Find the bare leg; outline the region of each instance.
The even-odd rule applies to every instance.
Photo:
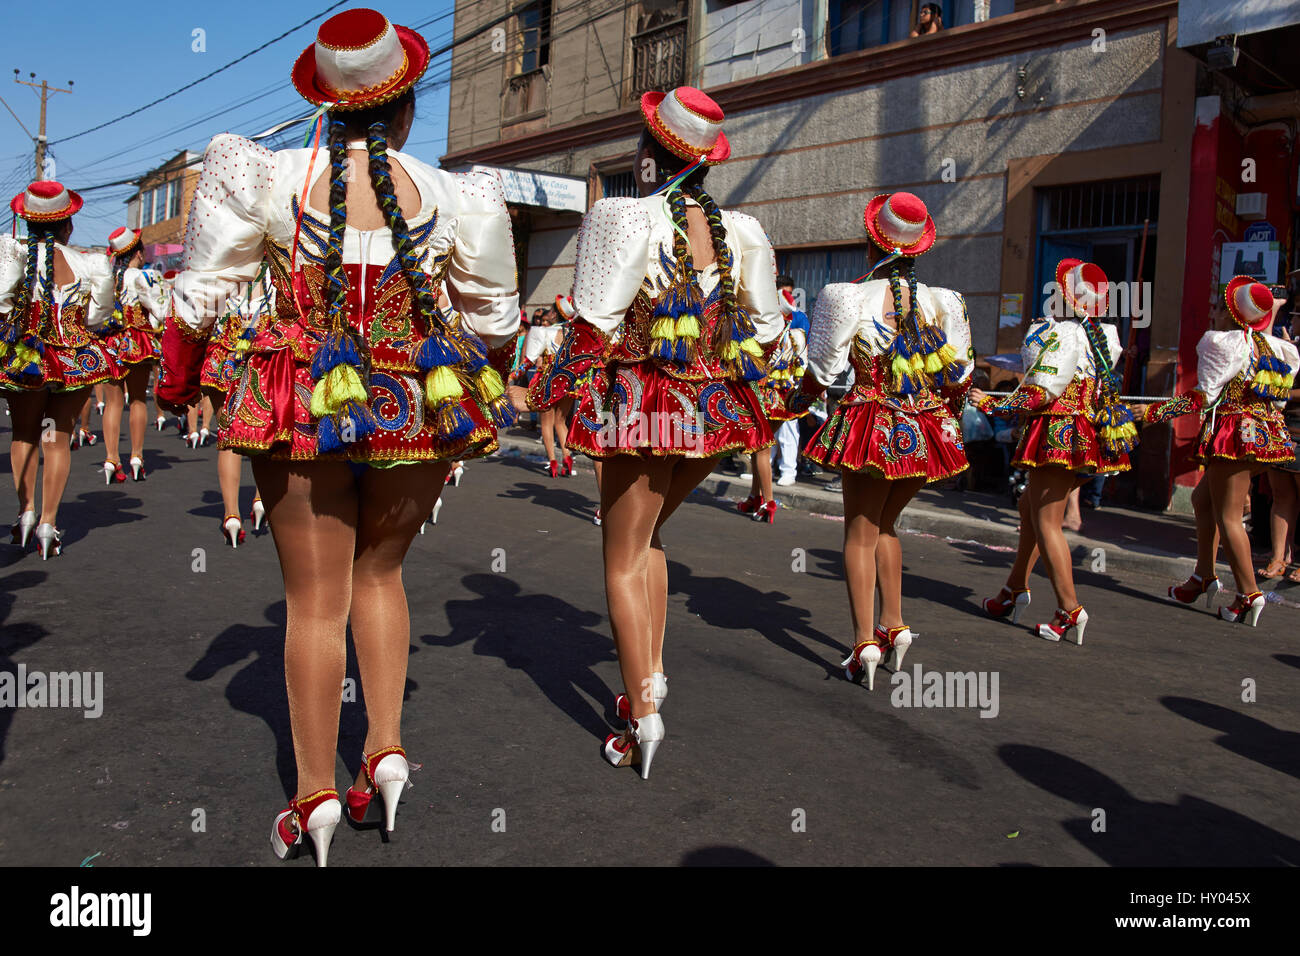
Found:
[[[129,407],[129,428],[131,457],[143,457],[145,433],[148,425],[148,416],[146,397],[152,362],[131,366],[128,372],[125,381],[130,400]]]
[[[284,580],[287,614],[284,659],[290,717],[298,775],[297,795],[304,796],[335,785],[335,758],[346,656],[346,627],[350,605],[358,510],[358,491],[352,474],[345,462],[283,462],[260,456],[253,459],[253,471],[263,492]]]
[[[48,392],[46,402],[46,415],[54,421],[54,440],[42,443],[44,463],[42,479],[42,509],[41,522],[57,526],[57,513],[69,474],[71,457],[69,438],[76,421],[76,417],[84,399],[82,389],[68,392]]]
[[[904,625],[901,609],[902,565],[901,544],[897,536],[895,522],[905,506],[926,483],[923,477],[889,482],[890,488],[882,507],[875,554],[877,574],[877,585],[881,600],[879,624],[887,629]]]
[[[567,454],[567,441],[569,429],[568,424],[568,417],[573,405],[573,398],[566,398],[557,403],[554,407],[554,426],[559,448],[559,453],[561,457]]]
[[[871,640],[874,633],[874,603],[877,577],[876,554],[882,514],[890,489],[890,482],[847,470],[842,470],[842,493],[845,515],[844,555],[845,575],[855,635],[854,645]]]
[[[544,409],[540,414],[541,428],[541,436],[546,456],[549,461],[556,461],[554,442],[554,437],[556,414],[555,407]]]
[[[1077,475],[1057,465],[1033,468],[1025,494],[1031,496],[1030,509],[1043,560],[1057,598],[1059,608],[1068,612],[1079,606],[1073,580],[1070,552],[1062,530],[1062,523],[1069,491],[1077,484]]]
[[[773,501],[771,449],[766,447],[753,455],[753,466],[754,474],[764,501]]]
[[[1249,540],[1242,523],[1245,506],[1249,493],[1251,463],[1214,459],[1206,468],[1215,518],[1226,550],[1228,562],[1236,583],[1237,591],[1242,594],[1250,594],[1258,589],[1252,563]]]
[[[204,429],[210,429],[211,421],[214,414],[214,409],[212,400],[210,396],[205,394],[202,399],[200,408],[202,419],[201,427]]]
[[[652,696],[642,691],[652,686],[652,620],[648,590],[649,558],[654,531],[672,482],[673,460],[668,458],[646,459],[630,455],[616,455],[606,461],[602,486],[602,535],[606,588],[610,619],[625,689],[634,717],[641,717],[656,711]]]
[[[1215,567],[1219,546],[1219,531],[1211,499],[1210,486],[1207,472],[1203,472],[1190,497],[1195,516],[1197,547],[1197,559],[1195,573],[1205,582],[1216,576]]]
[[[1289,560],[1290,544],[1297,512],[1296,485],[1292,474],[1272,468],[1268,473],[1269,483],[1273,496],[1273,502],[1270,512],[1271,556],[1267,570],[1281,568],[1276,574],[1283,573]]]
[[[1080,487],[1076,485],[1074,489],[1067,496],[1063,522],[1063,528],[1076,532],[1080,530],[1082,523],[1080,508]]]
[[[84,402],[78,413],[80,427],[90,432],[91,416],[91,410],[94,405],[96,399],[96,395],[102,396],[103,392],[102,385],[86,391]],[[101,419],[101,428],[103,423]]]
[[[42,437],[42,425],[47,395],[45,391],[21,391],[15,390],[7,393],[13,432],[10,451],[11,469],[20,512],[34,511],[36,483],[39,461],[39,449]]]
[[[124,383],[121,379],[105,383],[105,406],[102,418],[102,426],[105,460],[121,464],[119,451],[121,422],[124,405]]]
[[[241,516],[239,501],[242,466],[242,456],[228,449],[223,449],[218,452],[217,461],[218,479],[223,503],[224,515]]]
[[[1019,499],[1018,506],[1020,517],[1020,527],[1017,554],[1005,586],[1013,592],[1028,589],[1029,585],[1029,578],[1038,559],[1038,539],[1035,532],[1031,504],[1031,498],[1026,491]]]
[[[186,416],[187,435],[195,434],[198,430],[198,421],[199,407],[197,404],[189,407]]]
[[[361,478],[360,507],[351,583],[352,593],[351,624],[366,705],[367,729],[364,753],[401,745],[401,714],[405,689],[410,640],[410,616],[402,578],[402,563],[411,543],[432,510],[451,468],[451,462],[432,462],[381,469],[369,468]],[[364,767],[355,782],[358,789],[366,786]]]

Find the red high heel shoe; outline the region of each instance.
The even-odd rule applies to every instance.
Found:
[[[865,674],[870,691],[874,689],[874,676],[876,668],[882,658],[882,642],[874,633],[872,640],[857,644],[848,658],[841,662],[846,678],[855,683],[860,683]]]
[[[341,807],[336,789],[330,788],[315,792],[303,800],[295,798],[286,810],[277,815],[271,835],[272,850],[282,860],[296,856],[301,849],[303,832],[310,837],[314,845],[318,867],[326,867],[329,845],[341,816]]]
[[[753,520],[773,524],[778,505],[776,501],[766,501],[756,509],[753,515]]]
[[[1089,618],[1084,608],[1080,606],[1069,612],[1059,608],[1051,623],[1040,625],[1037,630],[1038,636],[1050,641],[1058,642],[1063,639],[1082,646],[1084,631]]]
[[[1013,589],[1003,586],[997,596],[983,600],[983,607],[988,615],[995,618],[1005,617],[1009,614],[1013,624],[1017,623],[1022,611],[1031,604],[1030,595],[1030,589]]]
[[[571,454],[566,453],[564,456],[562,466],[562,475],[566,477],[572,477],[574,472],[573,469],[573,459]]]
[[[891,659],[885,663],[887,667],[896,672],[900,669],[903,658],[913,640],[916,635],[905,625],[896,627],[888,628],[877,626],[874,631],[875,636],[882,646],[892,651]]]
[[[368,784],[364,792],[350,786],[346,794],[348,818],[355,824],[365,823],[376,789],[380,793],[385,813],[385,826],[388,833],[393,831],[398,803],[402,793],[409,784],[409,766],[404,749],[398,745],[377,751],[370,755],[363,754],[364,774]]]
[[[743,514],[751,515],[764,505],[764,500],[761,494],[752,495],[737,504],[737,510]]]
[[[1238,592],[1235,599],[1229,607],[1219,607],[1218,612],[1220,619],[1246,624],[1251,627],[1255,627],[1266,601],[1262,592],[1255,591],[1248,595]]]
[[[1193,604],[1201,595],[1205,595],[1207,608],[1212,608],[1214,598],[1221,589],[1221,584],[1217,576],[1204,580],[1198,575],[1193,573],[1188,580],[1179,585],[1173,585],[1168,588],[1168,597],[1182,604]]]
[[[557,478],[559,471],[559,464],[555,459],[551,459],[548,466],[549,472],[549,476],[552,478]]]

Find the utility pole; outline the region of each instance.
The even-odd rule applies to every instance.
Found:
[[[50,88],[47,81],[42,80],[39,85],[41,99],[38,134],[35,138],[35,179],[40,180],[44,175],[44,164],[47,144],[46,129],[47,103],[50,96],[57,93],[72,93],[72,89]],[[19,75],[19,69],[14,68],[15,82],[24,85],[36,88],[38,83],[20,80]],[[33,72],[28,74],[34,82],[36,74]],[[74,81],[69,80],[69,87],[74,86]]]

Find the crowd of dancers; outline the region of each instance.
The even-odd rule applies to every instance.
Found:
[[[225,133],[207,147],[189,218],[183,271],[166,279],[141,268],[139,232],[115,230],[105,257],[67,247],[81,198],[55,181],[34,182],[12,202],[27,239],[0,239],[0,382],[12,414],[17,544],[34,539],[43,558],[59,554],[58,505],[66,483],[74,428],[96,385],[104,385],[105,480],[141,480],[149,371],[160,361],[158,416],[181,415],[196,446],[203,403],[216,412],[224,537],[235,547],[245,539],[238,494],[241,457],[250,457],[257,490],[250,517],[269,521],[283,574],[287,609],[285,671],[298,781],[295,795],[273,823],[272,848],[284,858],[311,841],[321,866],[342,816],[361,826],[374,811],[390,831],[410,769],[400,735],[410,624],[400,568],[407,549],[467,460],[491,453],[517,412],[540,413],[550,474],[572,474],[574,451],[597,463],[606,596],[624,689],[613,704],[623,728],[605,739],[604,759],[647,775],[665,739],[667,564],[660,535],[667,520],[724,454],[765,454],[850,366],[855,378],[802,453],[843,476],[845,573],[854,638],[843,671],[871,688],[880,662],[897,669],[915,640],[904,613],[898,516],[919,489],[968,467],[959,420],[965,404],[1022,418],[1014,466],[1029,471],[1016,558],[1001,593],[983,602],[988,615],[1016,622],[1030,602],[1030,574],[1041,556],[1057,608],[1038,636],[1081,644],[1090,618],[1078,599],[1061,522],[1067,496],[1083,477],[1127,470],[1140,424],[1198,414],[1204,481],[1194,497],[1200,551],[1195,575],[1169,592],[1184,604],[1216,593],[1215,556],[1222,542],[1239,592],[1219,616],[1253,626],[1262,606],[1241,521],[1250,473],[1294,454],[1278,405],[1288,397],[1300,359],[1293,345],[1265,333],[1278,309],[1267,288],[1245,277],[1229,282],[1220,325],[1201,340],[1196,390],[1145,407],[1126,407],[1117,394],[1118,337],[1107,316],[1109,282],[1097,265],[1068,258],[1056,267],[1058,297],[1025,335],[1023,383],[1001,400],[970,387],[975,355],[961,293],[921,282],[917,270],[939,233],[922,199],[903,191],[874,197],[863,211],[869,253],[861,280],[821,288],[808,325],[778,282],[772,245],[754,217],[719,207],[705,187],[709,170],[731,156],[720,107],[691,87],[642,96],[644,127],[635,159],[640,196],[596,201],[581,225],[571,294],[556,301],[565,324],[537,323],[522,342],[511,223],[499,181],[484,173],[450,174],[401,151],[414,121],[414,85],[430,62],[427,42],[373,10],[353,9],[326,20],[291,72],[296,90],[318,109],[313,148],[274,151]],[[347,625],[352,627],[368,722],[359,773],[340,801],[334,778]],[[768,521],[774,510],[770,464],[740,509]],[[131,455],[124,469],[115,451],[127,399]],[[38,520],[35,471],[42,453],[45,467]]]

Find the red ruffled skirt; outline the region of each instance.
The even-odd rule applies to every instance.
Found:
[[[1031,417],[1025,426],[1012,463],[1017,468],[1059,466],[1075,472],[1107,474],[1127,471],[1130,467],[1128,455],[1109,456],[1102,445],[1092,422],[1085,415],[1055,415],[1045,414]]]
[[[238,380],[238,370],[236,366],[226,364],[226,360],[231,354],[231,350],[218,340],[214,339],[208,343],[200,373],[200,384],[202,388],[214,390],[228,394]]]
[[[578,410],[569,433],[568,446],[598,460],[623,453],[644,456],[680,455],[690,458],[709,458],[735,451],[750,453],[771,445],[775,439],[756,388],[750,383],[725,379],[690,381],[669,376],[652,360],[631,364],[613,364],[596,372],[588,385],[579,390]]]
[[[1227,459],[1237,461],[1253,461],[1263,464],[1289,463],[1293,461],[1295,445],[1290,440],[1289,432],[1281,415],[1259,415],[1248,412],[1219,412],[1204,418],[1198,438],[1195,454],[1196,461],[1205,463],[1212,459]]]
[[[838,405],[811,440],[803,455],[827,468],[860,472],[891,480],[924,477],[928,483],[956,476],[968,468],[959,422],[944,405],[928,409],[895,408],[876,400]]]
[[[71,391],[93,386],[117,378],[117,364],[103,345],[93,338],[84,346],[61,346],[45,343],[37,372],[31,375],[17,374],[20,370],[10,368],[12,351],[0,360],[0,388],[11,390],[36,391],[47,388],[53,391]]]
[[[132,326],[128,326],[120,330],[103,336],[101,340],[116,365],[114,378],[123,377],[130,366],[161,359],[161,348],[158,333]]]
[[[469,387],[459,406],[473,425],[463,437],[445,440],[427,416],[423,383],[419,374],[372,369],[370,376],[371,408],[378,425],[376,432],[350,443],[347,452],[317,453],[316,422],[310,411],[313,384],[309,361],[296,361],[291,348],[285,348],[249,353],[219,415],[219,446],[245,454],[270,453],[273,458],[300,460],[348,460],[361,463],[393,463],[461,459],[489,454],[497,448],[496,427],[472,396]]]

